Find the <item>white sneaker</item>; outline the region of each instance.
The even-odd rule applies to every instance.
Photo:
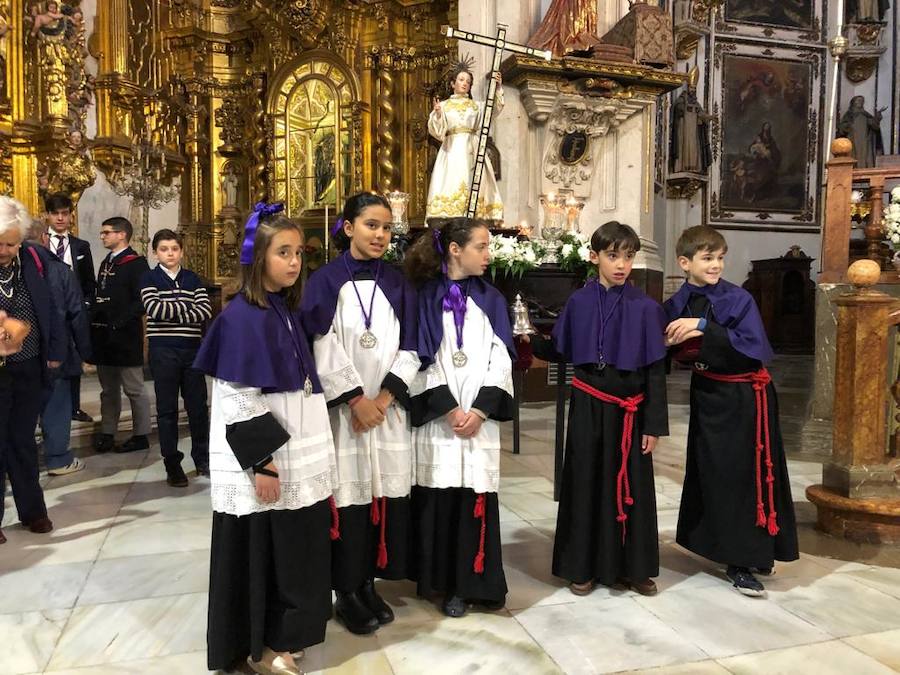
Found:
[[[86,468],[86,464],[78,458],[74,458],[72,462],[65,466],[48,470],[48,475],[53,476],[61,476],[71,474],[82,470]]]

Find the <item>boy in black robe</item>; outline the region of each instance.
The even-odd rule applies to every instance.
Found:
[[[577,595],[589,594],[596,583],[627,586],[646,596],[658,592],[652,577],[658,576],[658,539],[652,453],[659,436],[668,435],[664,338],[665,316],[661,306],[627,281],[640,240],[632,228],[614,221],[597,228],[591,239],[591,261],[597,266],[598,276],[572,295],[554,328],[552,341],[532,335],[535,356],[549,361],[570,362],[575,366],[553,558],[553,574],[570,581],[570,590]]]
[[[747,291],[720,278],[728,245],[720,233],[707,225],[685,229],[676,246],[679,264],[688,280],[664,305],[670,322],[666,330],[667,343],[674,348],[674,359],[693,365],[690,395],[690,416],[685,477],[676,536],[677,543],[691,551],[727,566],[726,574],[738,591],[749,596],[764,596],[765,589],[752,572],[771,574],[775,560],[790,561],[798,558],[796,525],[780,428],[776,393],[765,365],[773,356],[756,304]]]

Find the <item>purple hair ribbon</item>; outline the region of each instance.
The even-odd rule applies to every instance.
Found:
[[[432,232],[433,243],[434,247],[441,259],[441,271],[445,276],[447,273],[447,264],[445,258],[445,252],[441,242],[441,231],[435,228]]]
[[[341,215],[336,221],[330,232],[331,236],[335,237],[342,228],[346,220]]]
[[[259,202],[255,204],[252,211],[245,224],[245,231],[240,258],[240,264],[245,265],[251,264],[253,259],[253,250],[256,232],[260,221],[262,219],[284,210],[284,204],[280,202],[269,204],[265,202]]]

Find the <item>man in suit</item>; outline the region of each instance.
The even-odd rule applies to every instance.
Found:
[[[110,252],[102,262],[98,273],[96,294],[91,309],[91,324],[92,362],[96,364],[101,388],[101,432],[95,443],[96,452],[130,452],[149,448],[150,406],[143,378],[144,350],[143,318],[144,310],[140,291],[142,278],[149,270],[146,258],[137,254],[129,245],[134,228],[128,219],[114,216],[101,224],[100,235],[103,245]],[[121,389],[130,400],[133,420],[133,436],[118,447],[113,443],[121,411]]]
[[[70,231],[72,219],[73,203],[68,195],[61,193],[53,193],[45,199],[48,227],[48,238],[47,247],[73,270],[78,280],[86,307],[90,304],[95,292],[95,274],[90,245],[87,241],[74,236]],[[71,388],[72,420],[85,422],[93,422],[92,418],[80,408],[80,389],[81,375],[79,367],[79,372],[67,378]]]

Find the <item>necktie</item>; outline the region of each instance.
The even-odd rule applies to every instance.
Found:
[[[61,235],[56,235],[58,243],[56,249],[56,254],[60,259],[64,259],[65,249],[65,238]]]

